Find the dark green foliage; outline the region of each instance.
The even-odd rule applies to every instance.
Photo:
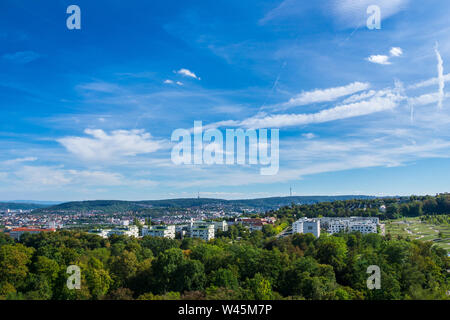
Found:
[[[347,202],[315,204],[307,207],[297,206],[283,208],[273,214],[280,217],[275,225],[258,232],[249,233],[245,226],[234,226],[209,243],[196,239],[173,240],[149,237],[137,239],[121,236],[111,236],[108,240],[82,232],[66,231],[24,235],[19,243],[4,235],[0,235],[0,299],[139,299],[143,300],[164,299],[343,299],[448,299],[446,292],[450,290],[450,260],[446,251],[429,242],[369,234],[352,233],[330,236],[324,233],[318,240],[311,234],[296,235],[279,238],[273,237],[273,230],[302,215],[315,216],[322,214],[351,215],[350,207],[359,211],[364,203],[366,215],[379,214],[377,199],[365,200],[351,200]],[[421,219],[442,224],[448,223],[448,217],[441,211],[449,204],[446,195],[435,197],[414,197],[405,199],[400,203],[384,199],[387,207],[386,214],[391,215],[429,213],[434,211]],[[73,263],[81,268],[81,290],[69,290],[66,285],[68,275],[65,270]],[[381,270],[381,290],[371,290],[367,289],[367,267],[377,265]]]

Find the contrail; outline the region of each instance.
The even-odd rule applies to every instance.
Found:
[[[435,50],[436,55],[438,62],[437,66],[438,76],[438,83],[439,87],[438,96],[438,108],[442,110],[442,106],[444,97],[444,91],[445,83],[443,71],[443,61],[441,56],[438,50],[438,44],[436,41]]]

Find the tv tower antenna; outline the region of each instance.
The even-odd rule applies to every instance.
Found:
[[[290,187],[290,197],[292,197],[292,187]]]

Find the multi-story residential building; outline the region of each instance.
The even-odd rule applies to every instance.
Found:
[[[194,226],[207,225],[211,224],[214,225],[214,228],[216,232],[220,230],[220,231],[224,232],[228,231],[228,223],[225,221],[205,221],[201,220],[199,221],[195,221],[192,219],[190,223],[190,228],[192,228]]]
[[[53,229],[48,229],[34,228],[22,227],[20,228],[15,228],[10,230],[9,235],[13,238],[17,240],[19,240],[23,234],[27,233],[34,234],[40,233],[43,232],[54,232],[57,230]]]
[[[104,238],[107,238],[112,235],[117,235],[132,236],[138,238],[139,236],[139,229],[137,226],[133,225],[131,226],[119,226],[112,229],[100,229],[90,230],[89,233],[98,235]]]
[[[320,237],[320,219],[315,219],[301,218],[293,223],[292,227],[293,231],[293,234],[304,234],[309,233],[313,234],[316,238]]]
[[[199,238],[208,241],[214,238],[215,232],[215,228],[214,224],[199,224],[197,225],[195,224],[190,227],[189,232],[189,237],[194,238]]]
[[[139,236],[139,229],[137,226],[133,225],[129,226],[123,226],[117,227],[113,229],[108,232],[108,236],[115,234],[115,235],[119,235],[132,236],[138,238]]]
[[[141,235],[144,236],[162,237],[171,239],[175,239],[175,235],[176,229],[174,225],[157,225],[153,226],[147,227],[142,228]]]
[[[349,230],[349,222],[343,221],[333,221],[328,224],[328,226],[327,231],[331,234],[342,232],[348,232]]]
[[[375,217],[346,217],[332,218],[328,217],[326,218],[321,218],[321,223],[327,230],[331,234],[342,232],[353,232],[358,231],[364,234],[371,233],[377,233],[377,227],[379,224],[379,218]]]
[[[108,235],[111,230],[109,229],[93,229],[95,230],[90,230],[88,233],[92,234],[97,235],[103,238],[108,238]]]
[[[373,233],[377,233],[377,225],[371,222],[365,223],[359,222],[361,223],[350,223],[350,231],[353,232],[358,231],[362,233],[363,234]]]

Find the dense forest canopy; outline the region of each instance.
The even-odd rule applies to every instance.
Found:
[[[108,239],[81,232],[63,231],[23,236],[20,242],[15,242],[8,236],[0,234],[0,299],[241,299],[448,299],[446,293],[450,288],[450,261],[445,250],[438,248],[431,243],[399,238],[393,239],[375,234],[363,235],[358,233],[352,234],[325,235],[316,240],[311,234],[297,235],[276,239],[267,232],[256,231],[249,233],[234,226],[229,230],[208,243],[188,238],[183,240],[148,237],[138,239],[119,236],[112,236]],[[69,290],[66,285],[68,275],[66,271],[69,264],[81,267],[82,284],[80,290]],[[381,290],[369,290],[366,285],[367,269],[371,265],[378,265],[381,270]],[[243,237],[239,241],[233,240],[236,236]]]
[[[447,224],[450,210],[450,194],[433,197],[387,198],[379,199],[358,199],[302,205],[293,204],[261,215],[273,215],[279,217],[275,225],[265,225],[261,231],[251,232],[241,225],[232,225],[227,232],[218,232],[215,239],[208,242],[197,239],[169,239],[154,237],[135,238],[115,235],[106,239],[85,232],[63,230],[52,233],[26,234],[17,242],[5,234],[0,234],[0,299],[242,299],[448,299],[450,288],[450,260],[446,251],[429,242],[398,236],[354,233],[329,235],[325,233],[318,239],[310,234],[294,235],[277,238],[278,233],[300,217],[339,216],[361,215],[366,216],[377,216],[383,219],[421,216],[421,220],[441,224]],[[71,264],[81,267],[82,284],[80,290],[69,290],[66,285],[68,268]],[[367,268],[372,265],[380,266],[381,273],[381,289],[371,291],[367,287]]]

